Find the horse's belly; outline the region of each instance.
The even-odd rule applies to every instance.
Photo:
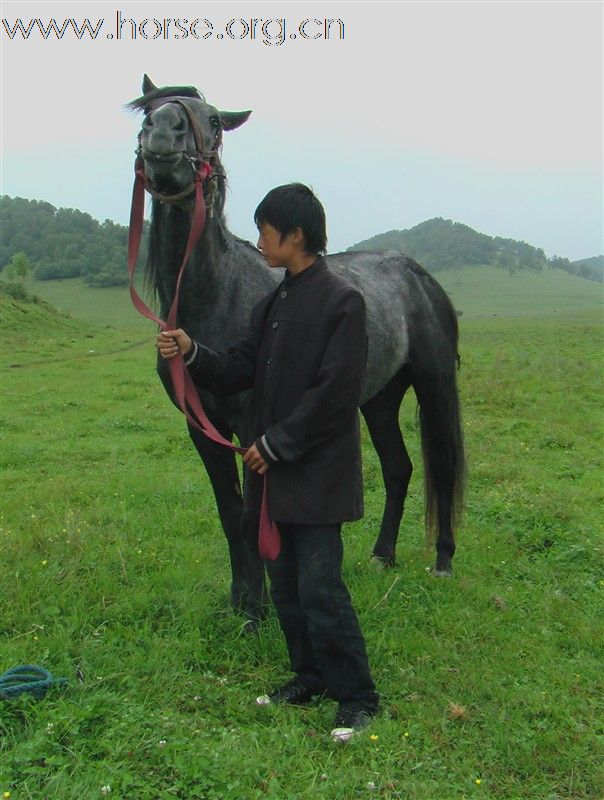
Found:
[[[388,383],[393,376],[409,361],[409,339],[406,321],[403,313],[389,319],[379,318],[368,309],[367,322],[368,344],[368,353],[366,371],[362,395],[362,403],[366,402]]]

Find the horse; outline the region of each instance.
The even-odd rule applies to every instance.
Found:
[[[459,364],[457,314],[448,296],[434,278],[415,261],[400,252],[341,252],[326,256],[329,269],[341,275],[363,294],[367,311],[368,354],[365,381],[360,408],[381,467],[385,491],[384,511],[371,559],[385,568],[395,564],[395,549],[413,467],[399,425],[399,409],[406,391],[412,386],[417,399],[425,478],[425,524],[428,541],[435,544],[436,558],[431,574],[440,577],[451,575],[456,531],[462,510],[466,467],[463,434],[456,374]],[[144,112],[137,153],[143,166],[147,188],[153,197],[145,280],[155,294],[163,319],[171,306],[193,216],[193,177],[200,158],[211,164],[211,173],[202,185],[207,214],[205,228],[186,265],[180,286],[177,324],[193,338],[213,349],[223,350],[246,334],[252,307],[275,286],[282,276],[268,267],[255,246],[229,232],[224,215],[226,176],[220,160],[222,133],[237,129],[249,118],[251,111],[219,111],[193,86],[156,87],[145,74],[141,96],[127,104],[130,110]],[[209,476],[229,550],[231,567],[231,604],[253,620],[262,617],[264,605],[264,567],[247,525],[239,476],[233,451],[212,442],[188,423],[189,434]],[[221,398],[202,390],[199,395],[210,420],[225,439],[245,441],[250,399],[249,392]],[[175,399],[167,362],[158,356],[157,372],[170,398]]]

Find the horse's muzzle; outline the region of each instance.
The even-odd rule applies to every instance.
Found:
[[[150,150],[142,149],[141,154],[143,160],[155,174],[166,174],[172,171],[183,159],[184,151],[168,153],[158,153]]]

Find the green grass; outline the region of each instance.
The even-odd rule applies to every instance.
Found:
[[[449,293],[457,309],[462,311],[465,317],[506,316],[521,316],[550,315],[557,313],[575,313],[588,309],[603,309],[604,289],[603,284],[573,276],[561,270],[550,269],[540,272],[529,270],[519,270],[512,274],[504,269],[492,267],[467,267],[462,269],[437,272],[435,276]]]
[[[153,331],[107,328],[8,301],[3,307],[1,572],[0,671],[17,664],[38,663],[69,679],[69,687],[38,702],[25,697],[0,704],[0,790],[15,800],[95,800],[105,785],[120,800],[197,800],[403,798],[410,800],[557,800],[599,798],[604,794],[602,672],[603,572],[601,510],[601,319],[598,311],[515,319],[461,319],[461,382],[470,470],[466,513],[452,580],[434,580],[425,572],[433,557],[423,547],[421,467],[412,393],[406,399],[400,416],[415,468],[394,570],[375,574],[368,560],[381,515],[382,491],[377,460],[363,433],[367,516],[345,529],[345,573],[361,623],[384,708],[372,727],[351,744],[337,747],[328,740],[335,705],[326,700],[305,708],[256,709],[252,698],[288,675],[286,652],[274,615],[255,638],[241,635],[241,620],[229,610],[227,551],[209,485],[178,416],[154,375]]]
[[[71,314],[78,319],[84,319],[98,324],[130,329],[144,329],[152,325],[134,309],[127,286],[110,287],[101,289],[87,286],[80,277],[68,279],[44,281],[30,280],[27,284],[28,290],[46,300],[58,309]]]

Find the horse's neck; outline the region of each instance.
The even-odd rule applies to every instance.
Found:
[[[151,240],[152,256],[154,263],[155,281],[162,312],[166,314],[173,301],[178,274],[181,268],[191,226],[192,212],[173,206],[162,206],[154,210],[153,230]],[[181,285],[181,294],[195,293],[197,305],[210,306],[221,293],[229,277],[228,269],[220,268],[221,255],[225,245],[224,221],[221,217],[214,219],[208,215],[203,233],[185,268]]]
[[[216,347],[227,345],[246,333],[253,305],[273,287],[280,276],[268,269],[257,251],[231,234],[226,227],[222,214],[207,219],[203,234],[184,270],[179,297],[178,324],[191,334]],[[191,215],[182,209],[164,206],[154,209],[152,234],[150,244],[151,251],[152,275],[159,297],[162,316],[167,314],[174,298],[177,276],[181,266],[190,229]]]

